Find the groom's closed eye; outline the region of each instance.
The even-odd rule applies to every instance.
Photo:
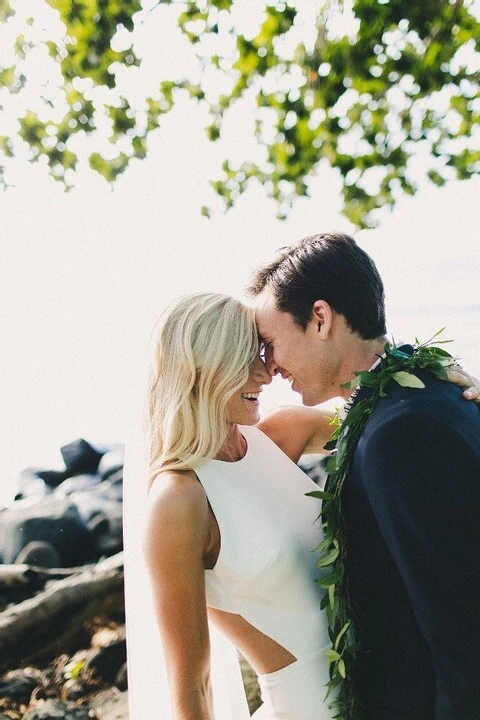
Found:
[[[259,350],[261,359],[265,362],[266,362],[268,355],[268,350],[273,348],[272,347],[272,343],[264,339],[262,339],[260,343],[260,348]]]

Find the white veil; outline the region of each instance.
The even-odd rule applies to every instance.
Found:
[[[165,664],[159,632],[155,619],[149,581],[141,547],[141,536],[146,507],[146,454],[142,435],[141,412],[132,424],[135,429],[126,443],[124,473],[124,519],[123,523],[124,545],[126,629],[127,633],[128,687],[129,715],[131,720],[171,720],[172,716]],[[215,716],[217,720],[249,720],[249,714],[236,650],[214,627],[210,626],[212,661],[212,679]]]

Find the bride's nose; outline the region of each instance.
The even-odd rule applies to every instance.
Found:
[[[267,345],[265,348],[265,356],[264,363],[269,374],[272,378],[278,374],[281,370],[280,366],[275,362],[273,347]]]
[[[266,365],[264,361],[258,356],[255,361],[254,372],[254,377],[256,381],[262,384],[268,384],[273,380]]]

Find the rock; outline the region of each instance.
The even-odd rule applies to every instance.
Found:
[[[43,471],[37,468],[25,468],[20,474],[17,481],[17,485],[14,498],[15,501],[28,497],[34,496],[32,497],[40,498],[50,493],[52,488],[48,486],[44,479],[40,477],[38,473]]]
[[[101,482],[101,477],[97,474],[81,474],[79,475],[71,476],[63,481],[55,490],[55,495],[70,495],[74,492],[82,492],[91,488],[97,485]]]
[[[33,668],[26,668],[21,670],[15,670],[8,673],[0,680],[0,698],[19,704],[28,704],[33,691],[42,680],[42,672]]]
[[[92,699],[91,706],[96,715],[94,716],[100,720],[128,720],[129,716],[128,711],[128,696],[127,692],[121,692],[115,688],[110,688],[99,693]],[[155,714],[154,708],[152,716],[153,718]],[[131,720],[142,720],[140,718]]]
[[[36,468],[27,468],[20,475],[18,486],[15,496],[15,501],[30,496],[40,497],[63,484],[67,480],[76,476],[95,476],[101,459],[106,454],[106,450],[99,451],[82,439],[78,439],[62,447],[61,452],[65,465],[65,469],[59,470]],[[99,482],[106,477],[98,477],[95,482]],[[74,485],[74,489],[78,489],[78,483]],[[67,494],[67,485],[63,488]]]
[[[95,550],[95,558],[107,555],[112,555],[122,550],[123,544],[122,484],[118,482],[115,475],[85,491],[72,492],[69,499],[74,503],[90,532],[92,544]]]
[[[48,470],[37,468],[28,468],[21,473],[13,505],[0,510],[0,564],[25,563],[47,568],[76,566],[96,561],[103,557],[113,555],[123,550],[123,516],[122,511],[124,446],[120,443],[94,447],[82,438],[62,447],[61,451],[65,464],[65,470]]]
[[[105,480],[119,470],[123,469],[124,461],[124,450],[123,446],[120,446],[115,449],[110,450],[104,454],[100,461],[97,472],[101,475],[102,479]]]
[[[17,501],[6,511],[0,515],[3,539],[2,554],[3,563],[8,564],[14,563],[22,550],[31,542],[42,542],[51,544],[57,551],[61,559],[60,566],[66,567],[80,565],[92,559],[92,551],[90,533],[76,506],[65,496],[58,497],[50,495],[33,504],[23,500]]]
[[[99,452],[84,439],[78,439],[62,447],[61,452],[67,470],[70,476],[80,474],[96,474],[101,459],[104,453]]]
[[[112,643],[105,647],[95,650],[85,663],[85,668],[89,670],[94,670],[96,675],[104,681],[111,684],[115,683],[118,674],[122,667],[126,662],[126,642],[124,637]]]
[[[49,488],[55,488],[70,476],[67,470],[60,471],[52,470],[36,470],[36,476],[44,481]]]
[[[23,720],[92,720],[92,714],[90,714],[90,706],[82,706],[80,707],[54,699],[39,701],[23,715]]]
[[[80,681],[71,680],[67,680],[63,686],[62,697],[67,700],[74,701],[72,700],[77,700],[85,696],[89,692],[86,688],[84,683]]]
[[[319,487],[323,487],[327,474],[326,467],[329,457],[324,455],[305,455],[300,458],[299,466]]]
[[[44,568],[58,568],[61,562],[59,554],[54,546],[50,542],[36,541],[32,541],[23,548],[14,561],[15,564],[22,564],[31,565]]]

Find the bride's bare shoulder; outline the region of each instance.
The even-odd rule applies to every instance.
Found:
[[[146,517],[142,535],[142,543],[147,562],[157,576],[172,577],[175,573],[174,567],[186,567],[188,563],[195,561],[198,565],[202,565],[204,554],[208,545],[210,534],[209,506],[205,492],[193,471],[171,471],[161,472],[153,481],[148,498]]]
[[[184,470],[169,470],[158,473],[152,482],[149,491],[149,500],[153,502],[158,498],[167,496],[178,493],[183,494],[195,493],[196,490],[203,490],[194,471],[190,469]]]
[[[159,473],[153,481],[149,492],[147,505],[149,519],[158,522],[202,522],[209,507],[205,492],[193,470],[173,470]]]

